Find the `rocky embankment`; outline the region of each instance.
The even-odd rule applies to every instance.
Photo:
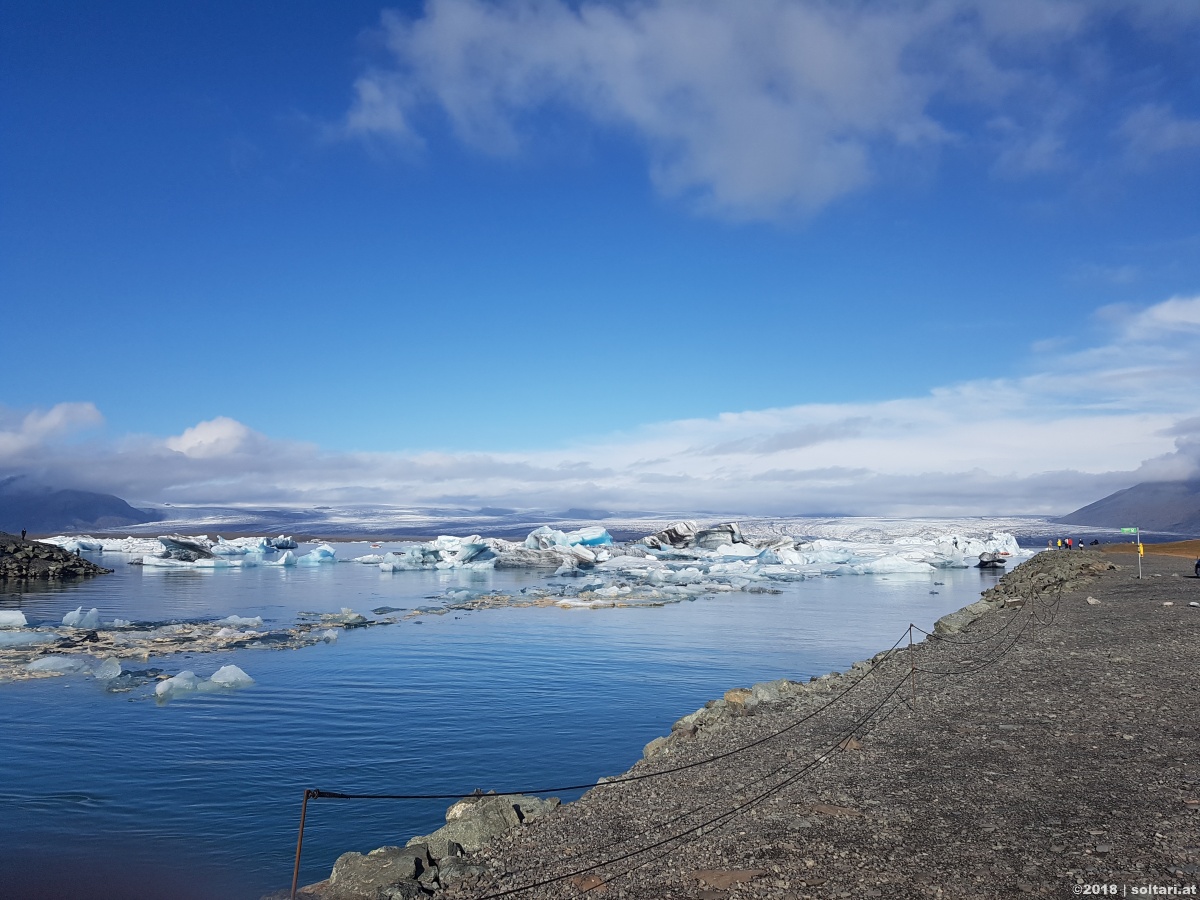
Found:
[[[83,577],[105,574],[111,574],[112,570],[104,568],[54,545],[28,540],[0,531],[0,580],[53,579]]]
[[[451,806],[444,829],[400,847],[342,855],[330,880],[302,889],[300,895],[325,900],[414,900],[421,897],[474,898],[514,891],[519,897],[736,898],[1059,896],[1089,882],[1135,887],[1196,884],[1200,855],[1200,771],[1193,742],[1200,725],[1200,607],[1199,585],[1181,560],[1147,560],[1142,581],[1093,551],[1040,554],[1008,574],[977,603],[942,620],[934,637],[807,682],[776,681],[730,691],[676,722],[669,735],[653,740],[630,772],[601,782],[573,804],[493,794]],[[465,818],[487,824],[465,841],[450,834]]]

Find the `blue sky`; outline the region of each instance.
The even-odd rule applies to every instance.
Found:
[[[399,5],[296,3],[285,10],[235,3],[6,3],[0,15],[0,275],[5,373],[0,398],[0,469],[159,502],[364,500],[793,511],[816,507],[866,512],[1060,511],[1142,478],[1193,473],[1200,287],[1200,10],[1195,3],[946,0],[865,5],[794,2],[493,3],[444,0]]]

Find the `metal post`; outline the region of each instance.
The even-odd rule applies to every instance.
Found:
[[[910,661],[910,678],[912,702],[913,709],[915,714],[916,698],[916,685],[915,681],[916,675],[915,658],[913,654],[913,625],[910,623],[908,630],[908,649]]]
[[[303,798],[298,837],[296,848],[293,876],[290,895],[290,900],[295,900],[300,866],[305,824],[306,812],[308,799],[311,797],[315,798],[319,796],[319,790],[305,789]]]
[[[1138,557],[1138,578],[1142,579],[1142,554],[1143,556],[1142,543],[1140,540],[1140,527],[1136,534]]]

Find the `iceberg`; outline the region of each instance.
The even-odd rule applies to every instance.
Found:
[[[19,610],[0,610],[0,628],[20,628],[24,627],[28,624],[25,615]]]
[[[327,543],[322,543],[308,553],[301,556],[296,559],[296,564],[305,566],[322,564],[336,562],[336,550]]]
[[[287,567],[297,565],[298,559],[290,549],[284,552],[278,559],[272,560],[263,560],[263,565],[278,567]]]
[[[97,608],[93,608],[85,614],[82,610],[82,606],[64,615],[61,623],[65,626],[93,630],[100,627],[99,612]]]

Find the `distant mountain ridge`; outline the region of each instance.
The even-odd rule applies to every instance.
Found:
[[[1177,532],[1183,534],[1200,534],[1200,480],[1172,482],[1145,482],[1114,493],[1058,519],[1063,524],[1083,525],[1118,528],[1135,526],[1147,531]]]
[[[41,534],[65,531],[101,530],[157,521],[162,518],[159,513],[135,508],[122,499],[113,495],[73,489],[57,489],[26,484],[18,477],[0,478],[0,531],[18,534],[24,529],[33,534]]]

